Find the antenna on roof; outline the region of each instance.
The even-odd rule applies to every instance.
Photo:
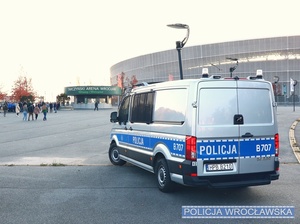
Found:
[[[216,68],[220,71],[223,70],[221,69],[216,65],[212,63],[210,63],[210,65]]]
[[[238,59],[236,58],[225,58],[232,61],[236,61],[236,65],[232,67],[230,67],[229,71],[230,69],[230,77],[232,77],[233,70],[234,72],[238,65]]]

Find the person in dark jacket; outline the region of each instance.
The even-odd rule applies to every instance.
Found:
[[[97,110],[98,112],[98,104],[99,104],[97,100],[95,103],[95,106],[94,111]]]
[[[30,117],[31,117],[33,122],[34,118],[34,115],[33,117],[34,110],[34,106],[31,102],[28,107],[28,111],[29,115],[28,116],[28,121],[30,121]]]
[[[8,110],[8,105],[6,101],[5,100],[3,107],[4,117],[6,117],[6,114]]]

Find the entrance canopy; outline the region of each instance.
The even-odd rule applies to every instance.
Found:
[[[64,93],[68,96],[74,96],[74,98],[71,103],[74,109],[94,109],[97,102],[99,104],[99,108],[109,108],[113,105],[117,104],[118,100],[118,96],[122,95],[122,91],[120,87],[114,86],[70,86],[64,88]]]
[[[121,88],[116,86],[72,86],[70,87],[65,87],[64,92],[67,95],[74,96],[83,95],[92,97],[93,96],[110,96],[121,95],[122,93]]]

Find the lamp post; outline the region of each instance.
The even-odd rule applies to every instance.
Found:
[[[187,41],[189,37],[189,26],[185,24],[175,23],[177,24],[172,24],[166,25],[169,27],[179,29],[185,29],[187,30],[186,37],[181,41],[176,41],[176,48],[178,52],[179,69],[180,71],[180,78],[182,81],[183,77],[182,64],[181,53],[181,49],[183,48]]]

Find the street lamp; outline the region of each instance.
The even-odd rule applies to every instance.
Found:
[[[182,81],[183,77],[182,64],[181,53],[181,49],[183,48],[187,41],[189,37],[189,26],[185,24],[175,23],[177,24],[172,24],[166,25],[169,27],[179,29],[186,29],[187,31],[186,37],[181,41],[176,41],[176,48],[178,52],[179,67],[180,73],[180,78]]]

